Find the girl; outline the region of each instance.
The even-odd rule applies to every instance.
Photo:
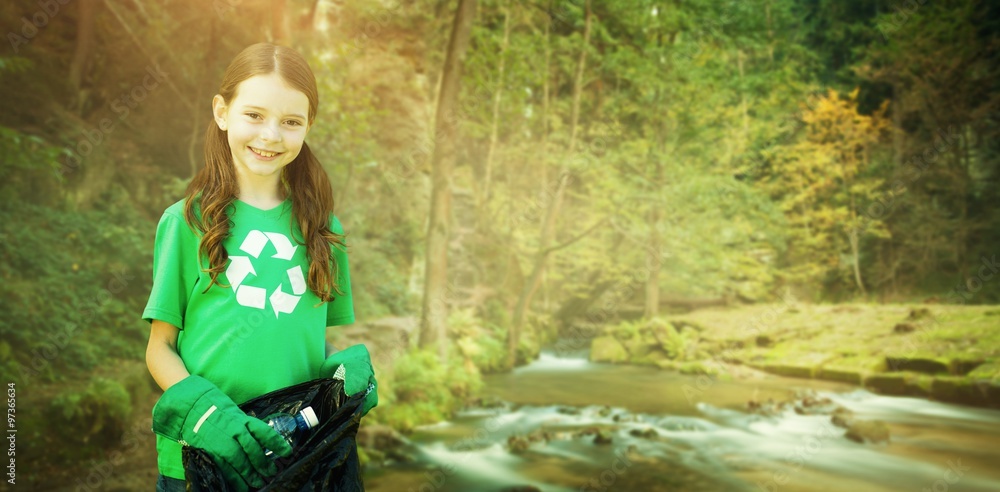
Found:
[[[165,392],[153,409],[153,430],[157,433],[158,491],[184,490],[181,446],[188,445],[207,450],[235,488],[260,487],[276,471],[274,461],[264,456],[264,448],[284,457],[292,451],[282,437],[264,423],[243,413],[236,405],[261,394],[319,377],[329,377],[339,361],[325,338],[326,327],[355,322],[343,228],[333,213],[332,184],[305,141],[318,109],[318,93],[315,78],[304,58],[290,48],[258,43],[245,49],[230,63],[212,105],[214,116],[206,134],[205,165],[189,185],[185,198],[166,209],[156,230],[152,291],[142,317],[152,324],[146,357],[150,373]],[[366,367],[348,367],[348,395],[374,381],[369,359]],[[365,412],[377,404],[377,393],[373,390],[366,399]]]

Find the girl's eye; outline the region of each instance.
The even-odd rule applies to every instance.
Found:
[[[296,120],[289,120],[285,123],[291,126],[301,126],[301,122],[300,122]]]
[[[258,113],[249,112],[251,113],[246,113],[246,115],[252,119],[262,119],[261,115]]]

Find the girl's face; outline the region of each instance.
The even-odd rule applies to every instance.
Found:
[[[245,80],[238,85],[235,97],[227,105],[222,95],[216,95],[213,104],[217,123],[222,130],[228,132],[228,139],[237,173],[245,178],[279,176],[282,169],[294,160],[299,153],[309,129],[308,113],[309,101],[304,93],[291,87],[276,73],[258,75]]]

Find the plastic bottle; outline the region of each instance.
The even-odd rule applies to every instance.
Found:
[[[263,419],[283,437],[289,445],[294,446],[297,441],[311,429],[318,424],[318,419],[314,411],[311,407],[304,407],[296,415],[292,415],[285,413],[275,413]],[[265,450],[265,456],[272,458],[278,458],[269,450]]]

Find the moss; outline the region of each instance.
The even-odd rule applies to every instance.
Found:
[[[983,379],[987,380],[1000,381],[1000,362],[990,362],[979,365],[975,369],[968,373],[968,377],[975,379]]]
[[[971,358],[957,357],[950,359],[949,370],[952,375],[967,375],[985,362],[980,358]]]
[[[684,362],[680,364],[679,369],[680,374],[699,375],[708,375],[713,376],[719,374],[718,366],[708,364],[698,361],[693,362]]]
[[[616,338],[608,336],[603,336],[592,340],[591,345],[590,360],[596,362],[607,362],[616,363],[627,362],[629,359],[629,355],[625,348]]]
[[[988,402],[988,394],[983,392],[981,388],[971,378],[950,376],[942,376],[934,378],[931,387],[931,396],[936,399],[943,401],[975,405],[980,405]]]
[[[825,366],[817,369],[815,376],[817,378],[832,381],[846,382],[847,383],[861,385],[864,377],[864,373],[861,369],[836,366]]]
[[[885,363],[888,370],[893,372],[902,371],[906,371],[917,372],[927,374],[945,374],[949,373],[949,366],[948,362],[931,356],[894,356],[890,355],[885,357]]]
[[[886,374],[874,374],[870,375],[864,379],[864,386],[880,394],[893,395],[908,395],[907,375],[900,373],[888,373]]]
[[[770,373],[788,377],[807,378],[812,378],[814,375],[815,368],[811,365],[780,363],[765,363],[756,367]]]

